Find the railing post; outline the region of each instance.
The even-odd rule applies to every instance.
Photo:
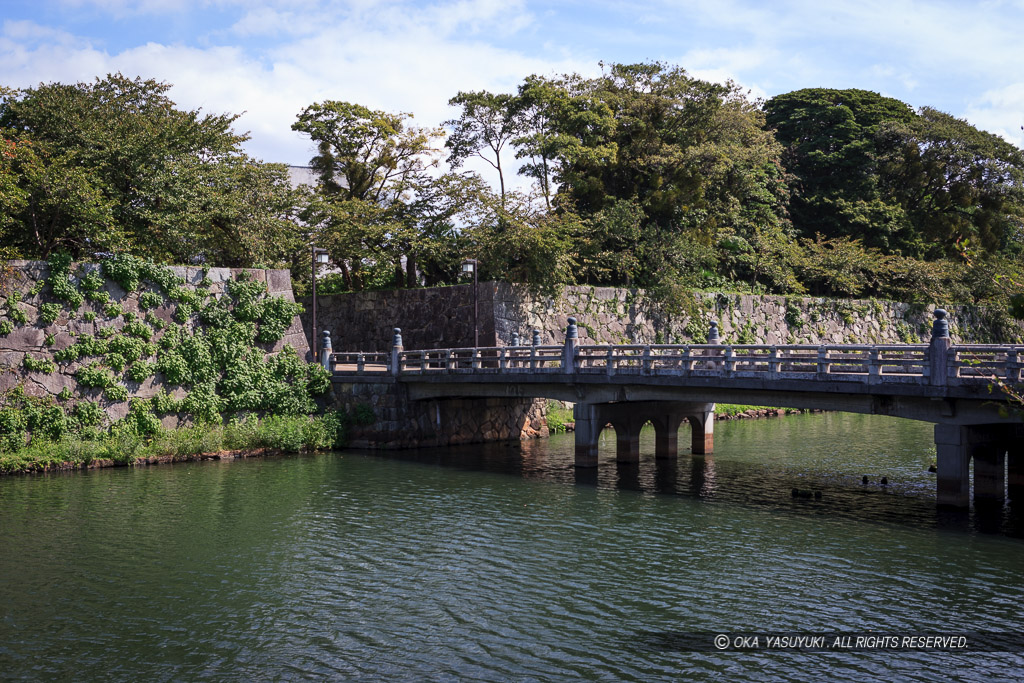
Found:
[[[444,363],[445,371],[449,373],[453,370],[452,361],[452,353],[450,349],[445,351],[444,358]]]
[[[823,345],[819,345],[817,353],[817,366],[816,370],[818,375],[826,375],[830,373],[830,364],[828,361],[828,349]]]
[[[726,376],[732,376],[735,371],[735,352],[731,345],[725,348],[724,359],[724,369]]]
[[[779,371],[779,363],[778,349],[776,346],[772,346],[768,361],[769,375],[777,375]]]
[[[508,365],[507,362],[508,360],[506,352],[510,349],[505,348],[501,348],[497,350],[499,354],[498,363],[499,371],[503,371],[507,369]],[[514,341],[518,341],[517,339]]]
[[[948,382],[948,362],[949,352],[952,342],[949,336],[948,323],[945,319],[948,312],[940,308],[934,311],[935,320],[933,324],[931,341],[929,348],[929,356],[930,384],[934,386],[946,386]]]
[[[615,365],[615,359],[614,346],[609,346],[607,353],[606,364],[606,371],[608,376],[613,376],[616,370]]]
[[[1019,360],[1016,348],[1011,347],[1007,352],[1005,377],[1005,381],[1010,384],[1015,384],[1019,382],[1020,376]]]
[[[520,335],[516,332],[511,333],[511,342],[510,346],[515,347],[520,346]]]
[[[575,372],[575,365],[576,355],[579,344],[577,322],[575,317],[569,317],[566,331],[565,346],[564,346],[562,363],[564,372],[569,373]]]
[[[480,349],[475,347],[472,351],[472,358],[471,367],[475,370],[480,369],[481,365],[481,358],[480,353]]]
[[[647,375],[651,374],[652,368],[652,358],[650,345],[645,345],[643,350],[641,372],[643,375]]]
[[[535,344],[531,346],[529,366],[531,371],[537,370],[537,345]]]
[[[717,321],[713,320],[709,322],[710,326],[708,337],[708,345],[720,345],[721,343],[719,330]],[[718,370],[718,361],[710,360],[707,365],[709,370]],[[714,357],[718,357],[719,353],[717,349],[708,354]]]
[[[534,329],[532,332],[532,346],[536,347],[541,345],[541,333],[539,329]]]
[[[403,343],[401,335],[401,329],[395,326],[393,337],[390,364],[390,371],[392,375],[396,377],[400,374],[401,366],[400,356],[403,351]]]
[[[329,372],[333,372],[332,356],[333,352],[330,331],[325,329],[322,336],[321,343],[320,359],[322,367]]]
[[[357,374],[364,374],[365,370],[365,355],[362,351],[357,354]]]
[[[869,349],[868,370],[868,384],[876,384],[880,382],[881,372],[880,350],[876,348]]]

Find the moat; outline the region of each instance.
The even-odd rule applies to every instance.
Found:
[[[338,680],[712,680],[804,680],[826,670],[829,679],[993,680],[1017,677],[1024,660],[1020,652],[965,653],[889,652],[764,654],[682,650],[657,634],[745,631],[802,632],[1020,632],[1024,517],[1014,506],[949,513],[936,511],[931,425],[889,418],[831,413],[717,423],[714,455],[655,461],[653,434],[643,434],[639,465],[616,465],[613,432],[606,432],[597,469],[575,469],[571,434],[533,442],[374,454],[359,452],[14,477],[0,480],[0,671],[5,679],[211,680],[328,678]],[[821,494],[794,498],[793,489]]]

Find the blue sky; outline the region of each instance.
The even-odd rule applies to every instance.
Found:
[[[898,98],[914,106],[935,106],[1024,147],[1024,0],[959,1],[871,0],[653,0],[648,2],[472,0],[413,2],[398,0],[38,0],[0,0],[0,84],[19,88],[49,81],[82,82],[115,71],[174,83],[171,96],[182,107],[244,114],[236,126],[250,132],[249,153],[264,160],[304,165],[312,154],[310,142],[289,129],[299,110],[324,99],[346,100],[385,110],[412,112],[418,125],[436,126],[453,114],[446,101],[460,90],[511,91],[529,74],[599,73],[599,62],[667,61],[707,80],[733,79],[759,98],[807,87],[863,88]]]

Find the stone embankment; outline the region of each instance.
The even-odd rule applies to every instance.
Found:
[[[670,304],[654,301],[641,290],[605,287],[567,286],[551,296],[533,294],[526,286],[497,282],[481,282],[478,289],[478,318],[480,346],[508,346],[517,334],[521,344],[530,344],[534,330],[539,330],[541,344],[562,344],[568,317],[577,317],[581,344],[656,344],[701,343],[706,341],[710,320],[718,320],[722,344],[894,344],[927,342],[935,306],[876,300],[852,300],[717,293],[688,293]],[[336,351],[388,351],[393,327],[401,327],[406,349],[471,347],[473,343],[473,295],[471,285],[439,288],[318,296],[318,328],[330,330]],[[1024,327],[1007,327],[981,307],[949,305],[950,331],[955,343],[1015,342],[1024,338]],[[311,324],[309,297],[298,299],[307,309],[301,320],[308,334]]]

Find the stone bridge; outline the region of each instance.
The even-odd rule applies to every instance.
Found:
[[[696,454],[713,452],[713,404],[722,402],[888,415],[933,422],[937,455],[937,502],[942,506],[967,507],[970,501],[969,465],[973,462],[975,499],[1002,501],[1009,482],[1012,491],[1024,485],[1024,422],[1008,390],[1021,384],[1023,346],[952,345],[944,310],[937,310],[930,345],[849,345],[811,346],[720,345],[714,321],[707,345],[580,345],[574,319],[570,318],[564,345],[533,345],[466,349],[404,350],[397,327],[391,353],[333,352],[326,334],[321,360],[339,382],[397,383],[403,385],[410,401],[544,398],[574,402],[576,466],[597,466],[599,433],[609,423],[615,428],[617,460],[632,461],[639,459],[639,435],[643,425],[650,421],[656,430],[656,458],[677,456],[678,429],[684,420],[691,424],[691,450]]]

